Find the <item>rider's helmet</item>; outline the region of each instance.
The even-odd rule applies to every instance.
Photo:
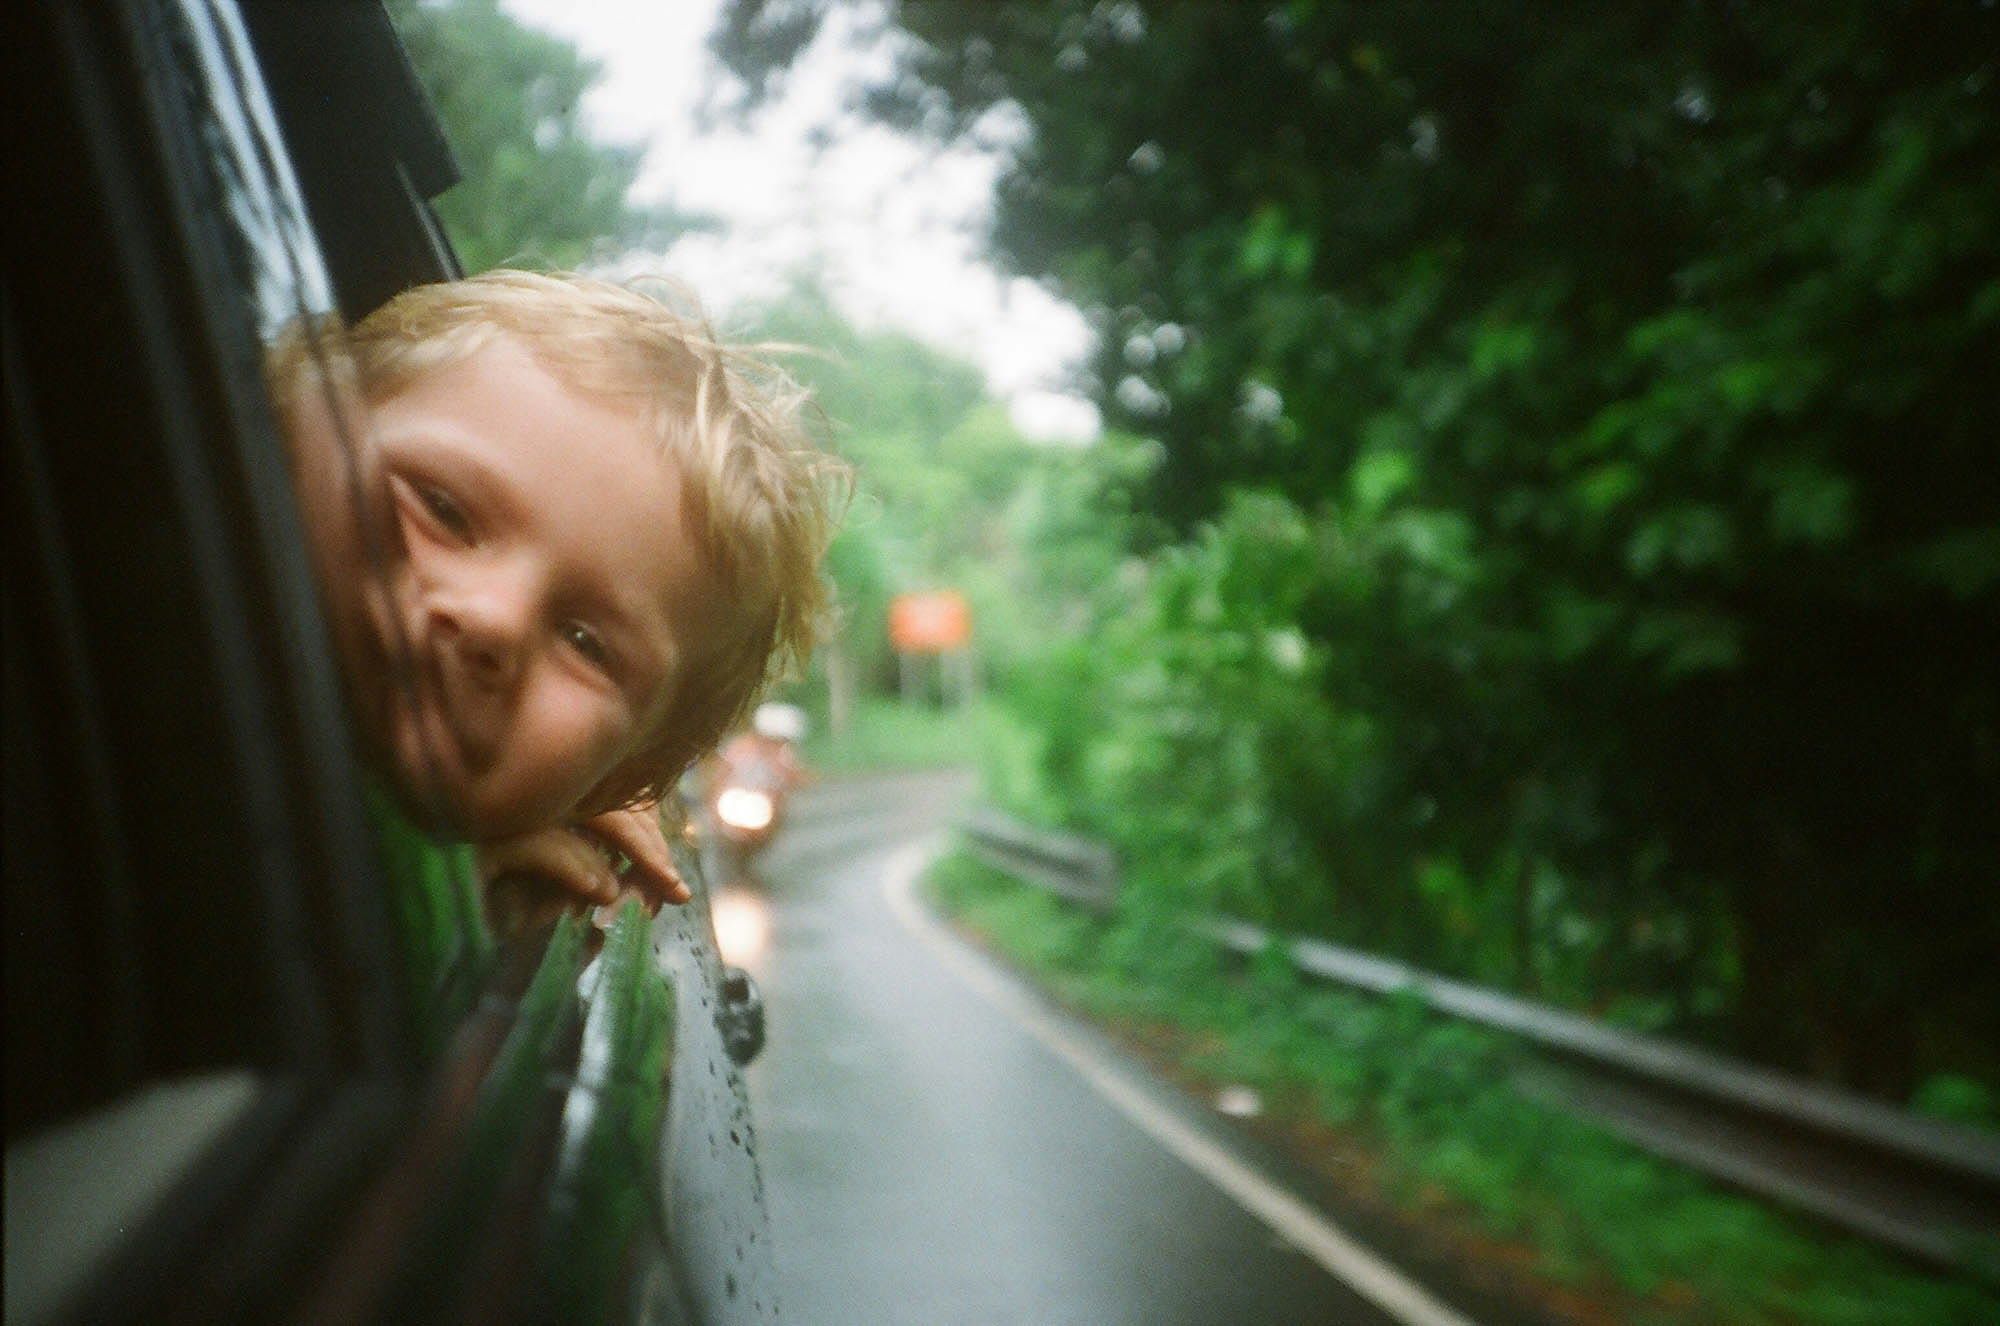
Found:
[[[772,702],[759,705],[752,716],[752,727],[757,734],[768,739],[795,744],[803,740],[807,729],[807,719],[804,711],[796,705]]]

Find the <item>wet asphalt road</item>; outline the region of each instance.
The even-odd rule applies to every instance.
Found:
[[[883,866],[897,851],[946,823],[966,783],[934,776],[815,788],[761,868],[774,907],[771,945],[752,965],[768,1002],[769,1044],[748,1074],[771,1210],[780,1306],[792,1326],[1010,1323],[1171,1326],[1175,1323],[1374,1323],[1388,1320],[1115,1110],[1068,1065],[988,1001],[897,918],[883,894]]]

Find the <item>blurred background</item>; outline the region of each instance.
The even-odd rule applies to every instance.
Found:
[[[2000,19],[1992,2],[1740,4],[950,3],[729,0],[680,4],[390,0],[466,175],[441,208],[467,265],[572,266],[685,280],[731,335],[787,341],[859,483],[829,565],[844,615],[838,637],[786,695],[813,718],[805,757],[825,785],[890,769],[973,768],[972,798],[1026,831],[1068,833],[1116,853],[1116,905],[1080,911],[960,854],[934,873],[935,898],[1070,1003],[1130,1033],[1199,1091],[1230,1090],[1292,1156],[1338,1154],[1386,1210],[1500,1266],[1511,1297],[1562,1319],[1980,1320],[1996,1308],[1993,1226],[1927,1257],[1870,1244],[1631,1151],[1518,1090],[1511,1045],[1495,1033],[1304,980],[1276,944],[1246,965],[1184,924],[1214,916],[1355,951],[1823,1088],[1962,1147],[1991,1183],[2000,1094]]]

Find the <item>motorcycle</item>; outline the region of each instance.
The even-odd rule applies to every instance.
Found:
[[[768,941],[770,910],[753,865],[782,828],[788,796],[803,774],[793,749],[804,733],[804,715],[793,706],[766,704],[755,712],[751,730],[728,742],[709,765],[703,799],[705,873],[714,888],[713,910],[718,942],[726,962],[752,964]]]
[[[714,756],[705,770],[703,804],[709,839],[715,846],[717,859],[710,862],[720,883],[749,874],[756,857],[764,851],[782,828],[789,793],[806,776],[795,751],[805,732],[805,715],[794,705],[765,703],[755,711],[750,728],[729,740]]]
[[[759,755],[731,758],[726,754],[708,792],[707,809],[711,838],[720,854],[718,878],[726,882],[750,873],[754,861],[768,846],[782,826],[790,779],[775,759]]]

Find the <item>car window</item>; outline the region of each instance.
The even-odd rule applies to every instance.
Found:
[[[83,13],[57,5],[34,11],[28,34],[47,48],[23,141],[42,191],[8,260],[10,543],[8,610],[9,1043],[27,1062],[9,1077],[8,1136],[59,1113],[105,1102],[154,1078],[236,1065],[317,1071],[320,1063],[381,1053],[387,1032],[324,970],[350,936],[363,887],[332,882],[371,870],[362,857],[330,860],[307,816],[338,813],[326,790],[350,771],[333,680],[310,642],[319,625],[261,380],[264,343],[282,325],[328,313],[333,297],[291,182],[277,171],[276,131],[245,68],[244,34],[226,10],[194,3]],[[153,77],[120,83],[134,59]]]
[[[241,1317],[244,1305],[308,1302],[336,1249],[366,1253],[377,1214],[401,1207],[475,1265],[495,1247],[439,1224],[454,1202],[498,1178],[522,1201],[555,1192],[517,1178],[541,1166],[592,1215],[518,1209],[510,1230],[615,1230],[616,1258],[653,1268],[571,1287],[590,1298],[655,1290],[703,1321],[770,1320],[768,1239],[739,1072],[720,1043],[712,930],[698,909],[614,932],[617,980],[578,992],[578,922],[550,954],[495,941],[465,851],[417,831],[362,771],[322,617],[267,371],[278,346],[304,347],[324,384],[345,378],[340,330],[400,288],[457,272],[425,198],[450,180],[450,162],[379,8],[213,0],[37,0],[18,24],[20,173],[39,185],[5,253],[4,581],[7,1239],[10,1320],[101,1319]],[[435,1103],[475,1082],[459,1163],[422,1170]],[[576,1035],[628,1027],[625,1011],[641,1023],[612,1090],[578,1069]],[[392,1302],[420,1302],[434,1278],[378,1247],[370,1283]],[[509,1039],[518,1074],[497,1086],[488,1034]],[[325,390],[348,446],[364,427],[350,400]],[[532,975],[550,995],[534,1024],[515,1018]],[[655,1130],[666,1049],[672,1047],[670,1124]],[[571,1168],[569,1137],[617,1165]]]
[[[332,286],[310,225],[301,189],[293,171],[241,17],[235,9],[210,2],[189,5],[182,11],[185,21],[162,29],[175,49],[171,65],[202,160],[186,164],[212,173],[228,211],[228,224],[218,228],[238,268],[238,288],[253,310],[258,338],[270,346],[290,327],[322,325],[335,308]]]
[[[329,1123],[323,1108],[407,1059],[407,1011],[394,996],[383,889],[263,373],[268,346],[286,327],[325,325],[337,302],[236,11],[208,0],[28,6],[10,27],[19,63],[15,166],[37,185],[5,252],[5,749],[7,1253],[10,1321],[22,1291],[46,1307],[69,1302],[107,1258],[119,1262],[118,1292],[85,1315],[125,1316],[215,1221],[258,1219],[274,1236],[313,1207],[301,1198],[275,1220],[237,1209],[217,1174],[251,1164],[275,1187],[298,1169],[285,1139],[319,1131],[330,1148],[384,1125],[380,1110]]]

